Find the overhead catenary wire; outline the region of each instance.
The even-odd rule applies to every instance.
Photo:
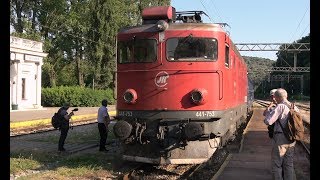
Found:
[[[225,31],[230,35],[231,26],[226,22],[224,21],[220,15],[221,13],[220,14],[219,10],[215,5],[213,1],[215,0],[210,0],[211,4],[213,5],[213,9],[215,10],[217,15],[220,20],[220,23],[218,24],[221,24]],[[226,28],[229,27],[229,30]]]
[[[298,24],[298,25],[296,29],[292,35],[289,42],[291,42],[294,37],[294,36],[297,32],[306,14],[309,9],[309,7],[308,5],[299,23]],[[302,33],[303,34],[305,31]]]
[[[215,0],[210,0],[211,3],[216,11],[216,13],[218,17],[220,20],[220,22],[224,22],[220,15],[218,8],[217,8],[213,2]]]
[[[299,37],[300,38],[302,38],[303,35],[310,25],[310,23],[309,23]]]
[[[209,14],[209,12],[204,5],[202,1],[203,0],[200,0],[200,2],[204,8],[207,14]],[[209,20],[213,23],[213,22],[209,15],[208,16]]]

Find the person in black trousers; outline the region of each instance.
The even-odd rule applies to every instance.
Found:
[[[59,140],[58,149],[58,151],[66,151],[66,149],[64,147],[65,140],[67,136],[69,128],[69,121],[72,115],[73,117],[74,113],[72,112],[68,114],[67,110],[69,109],[70,105],[69,103],[65,103],[58,111],[58,115],[59,113],[62,118],[61,125],[59,129],[61,132]]]
[[[108,151],[105,146],[108,134],[108,126],[110,122],[110,117],[108,113],[107,105],[108,101],[105,99],[103,100],[102,101],[102,105],[98,110],[98,115],[97,119],[98,123],[98,128],[100,136],[100,138],[99,151],[103,151],[107,152]]]

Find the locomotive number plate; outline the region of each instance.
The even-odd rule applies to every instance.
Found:
[[[214,115],[214,111],[197,111],[196,113],[196,117],[213,117]]]
[[[132,115],[132,111],[119,111],[119,114],[117,115],[122,116],[131,117]]]

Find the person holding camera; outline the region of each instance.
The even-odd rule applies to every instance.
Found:
[[[294,170],[293,166],[294,154],[294,149],[296,141],[292,142],[286,138],[285,133],[287,133],[283,131],[283,127],[288,126],[288,121],[287,117],[289,116],[291,103],[287,99],[288,95],[286,90],[282,88],[278,88],[274,94],[274,97],[276,102],[276,106],[271,112],[267,114],[264,120],[264,123],[269,126],[270,125],[274,125],[273,135],[272,142],[271,162],[273,179],[279,180],[277,179],[294,180]],[[295,105],[294,108],[295,111],[299,112],[299,110]]]
[[[270,98],[271,102],[268,107],[267,107],[263,113],[264,117],[265,116],[271,112],[275,107],[277,103],[275,99],[274,94],[277,90],[278,89],[274,89],[270,90]]]
[[[64,147],[65,140],[67,136],[69,128],[69,121],[72,115],[73,117],[74,113],[75,112],[68,113],[67,110],[69,109],[70,105],[69,103],[64,103],[64,104],[58,111],[58,112],[62,118],[62,120],[61,125],[59,129],[61,132],[58,145],[58,151],[66,151],[66,149]]]
[[[100,151],[108,152],[106,151],[108,151],[105,147],[108,134],[108,126],[110,122],[110,117],[108,113],[107,105],[108,101],[105,99],[103,100],[102,101],[102,105],[98,110],[98,115],[97,119],[98,123],[98,128],[100,136],[99,152]]]
[[[273,89],[271,90],[270,91],[270,98],[271,102],[266,108],[263,113],[264,117],[265,116],[269,115],[276,106],[277,103],[275,99],[274,94],[277,90],[278,89]],[[270,125],[268,125],[268,132],[269,138],[273,138],[274,128],[274,124]]]

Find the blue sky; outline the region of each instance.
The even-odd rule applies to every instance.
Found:
[[[234,0],[171,0],[171,6],[175,7],[177,11],[190,11],[194,10],[207,12],[205,13],[209,15],[210,19],[203,15],[203,20],[205,23],[218,22],[228,23],[230,27],[228,30],[234,43],[290,43],[303,37],[308,35],[310,32],[310,0],[270,0],[266,1],[262,0],[243,0],[245,1]],[[241,55],[262,57],[276,60],[276,51],[258,52],[248,52],[240,51]]]

